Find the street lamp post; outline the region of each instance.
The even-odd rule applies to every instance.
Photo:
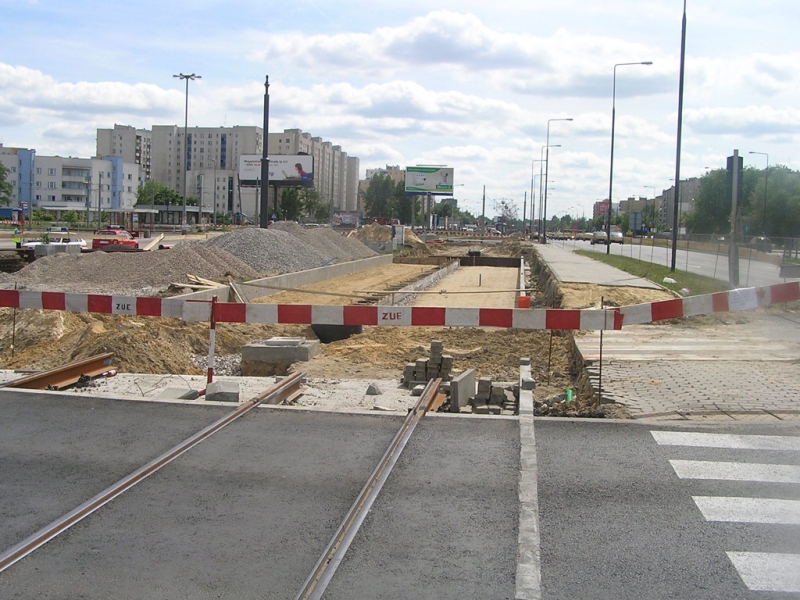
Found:
[[[187,170],[189,152],[188,137],[188,93],[189,81],[202,78],[203,77],[194,73],[188,75],[181,73],[178,75],[173,75],[174,78],[178,78],[185,81],[185,115],[184,138],[183,185],[183,197],[182,220],[182,226],[187,226],[187,221],[186,199],[187,181]]]
[[[653,65],[652,61],[641,62],[619,63],[614,65],[613,74],[612,97],[612,115],[611,138],[610,167],[609,182],[608,211],[608,215],[606,227],[606,252],[610,255],[610,237],[611,229],[612,207],[613,168],[614,154],[615,118],[615,93],[616,69],[618,66],[641,65]]]
[[[543,169],[546,161],[543,157],[546,146],[542,146],[540,150],[540,163],[539,186],[539,191],[540,201],[539,206],[540,224],[538,229],[539,239],[541,239],[542,233],[542,218],[544,210],[544,203],[543,182],[544,184],[543,175]],[[550,147],[561,147],[561,145],[553,145]]]
[[[546,245],[546,224],[545,222],[546,218],[547,202],[548,180],[547,182],[549,167],[549,133],[550,123],[553,121],[573,121],[573,118],[556,118],[548,120],[547,129],[546,149],[545,168],[544,195],[544,201],[542,214],[539,216],[542,221],[542,234],[541,243]]]
[[[762,225],[762,235],[766,236],[767,232],[766,227],[766,217],[767,195],[768,174],[769,164],[769,157],[768,153],[762,152],[750,151],[749,154],[755,154],[762,155],[766,156],[765,183],[764,204],[763,208]]]
[[[531,199],[530,222],[530,226],[531,240],[533,233],[534,218],[535,206],[535,185],[534,164],[538,162],[542,163],[544,161],[540,158],[541,159],[532,159],[531,166]]]

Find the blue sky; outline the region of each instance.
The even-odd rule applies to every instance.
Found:
[[[361,159],[361,169],[390,165],[445,164],[454,168],[459,204],[479,213],[484,184],[489,215],[496,199],[509,199],[521,210],[534,173],[538,195],[540,149],[545,143],[548,119],[573,118],[573,122],[555,121],[550,126],[550,160],[548,214],[590,215],[593,202],[608,196],[613,64],[653,60],[654,65],[617,67],[614,184],[614,201],[668,188],[674,178],[682,1],[659,0],[483,2],[353,1],[235,2],[200,0],[115,2],[0,0],[0,143],[35,148],[40,155],[89,156],[94,153],[96,128],[123,125],[183,124],[184,86],[172,74],[196,72],[204,78],[190,84],[189,126],[261,125],[264,76],[270,75],[271,131],[297,127],[329,140]],[[800,52],[794,39],[800,29],[800,6],[788,0],[689,1],[681,176],[701,176],[707,167],[718,168],[736,147],[747,163],[762,168],[766,158],[748,151],[768,152],[770,163],[798,168],[800,131]]]

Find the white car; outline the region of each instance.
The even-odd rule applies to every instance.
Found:
[[[51,237],[49,241],[49,245],[78,245],[83,249],[87,249],[87,243],[83,238],[75,237]],[[33,248],[43,243],[41,239],[24,243],[20,246],[23,248]]]

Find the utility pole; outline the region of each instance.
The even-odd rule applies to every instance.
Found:
[[[486,230],[485,207],[486,200],[485,187],[486,187],[484,184],[483,189],[482,211],[481,224],[481,235],[485,237]]]
[[[258,221],[260,228],[267,228],[269,213],[269,198],[268,194],[269,180],[268,138],[269,134],[269,79],[266,75],[263,114],[263,136],[262,147],[261,170],[261,180],[260,217]]]

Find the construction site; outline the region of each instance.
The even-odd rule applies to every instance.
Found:
[[[602,290],[592,285],[561,287],[547,277],[530,244],[511,239],[485,245],[479,240],[458,244],[424,243],[408,230],[395,254],[379,254],[369,246],[391,245],[391,230],[375,224],[346,237],[327,228],[306,229],[294,223],[277,223],[267,230],[243,229],[195,240],[180,240],[169,250],[59,254],[41,258],[18,272],[1,275],[0,285],[6,289],[138,297],[206,299],[216,294],[221,301],[287,305],[356,305],[515,308],[521,295],[531,307],[597,308],[603,295],[607,306],[620,306],[671,298],[668,291],[625,287]],[[531,358],[537,401],[563,407],[552,414],[603,414],[583,372],[571,332],[467,327],[381,327],[337,328],[333,340],[323,327],[222,323],[217,326],[215,348],[216,376],[265,376],[301,370],[311,379],[374,379],[401,382],[405,366],[427,355],[432,340],[442,341],[445,355],[452,358],[452,376],[474,369],[476,377],[501,382],[516,382],[519,357]],[[44,370],[104,352],[114,353],[114,368],[121,374],[201,376],[205,371],[209,340],[209,325],[176,319],[60,311],[3,309],[0,321],[2,336],[2,368],[9,370]],[[317,342],[322,337],[318,352],[301,362],[271,361],[259,365],[241,358],[243,346],[272,338],[297,338]],[[568,388],[574,396],[573,404],[563,404]],[[609,406],[604,410],[624,415],[624,408]]]

